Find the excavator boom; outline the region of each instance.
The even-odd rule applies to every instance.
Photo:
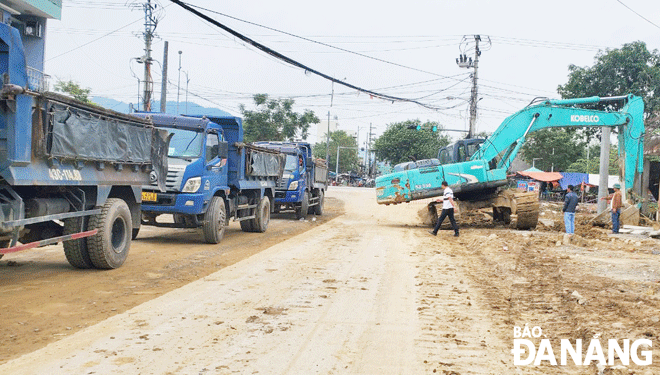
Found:
[[[630,188],[634,185],[635,179],[643,169],[644,104],[642,98],[631,95],[616,97],[595,97],[561,100],[546,100],[528,106],[505,119],[495,132],[482,143],[479,149],[467,161],[442,165],[438,159],[429,159],[407,164],[404,170],[381,176],[376,179],[377,203],[382,204],[395,204],[442,195],[441,183],[446,180],[459,200],[470,202],[487,201],[494,207],[504,200],[492,198],[498,194],[500,187],[507,184],[507,171],[529,134],[540,129],[556,127],[614,127],[618,128],[619,154],[624,161],[622,175],[623,188]],[[607,111],[582,108],[578,106],[612,101],[623,101],[624,105],[618,111]]]

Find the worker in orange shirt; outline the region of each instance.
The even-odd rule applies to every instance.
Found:
[[[610,202],[610,208],[612,215],[613,234],[619,234],[619,224],[620,211],[623,205],[622,202],[622,195],[620,191],[620,184],[617,183],[613,185],[614,193],[606,197],[602,197],[601,199],[605,199]]]

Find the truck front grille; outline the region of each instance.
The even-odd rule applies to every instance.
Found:
[[[181,187],[182,180],[185,170],[185,166],[169,166],[167,175],[166,180],[166,191],[178,191]],[[157,184],[156,183],[152,183],[151,186],[156,188]]]

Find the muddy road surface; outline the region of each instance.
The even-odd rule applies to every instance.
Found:
[[[0,373],[23,374],[279,374],[659,374],[658,359],[660,254],[656,240],[607,235],[606,229],[579,228],[579,238],[566,244],[557,230],[517,231],[459,218],[464,225],[457,239],[450,230],[441,230],[437,237],[430,236],[416,215],[425,202],[388,207],[376,205],[373,189],[333,188],[327,194],[335,212],[315,222],[276,222],[264,236],[231,232],[221,247],[200,245],[194,232],[174,236],[145,231],[125,267],[109,272],[72,271],[57,253],[31,253],[12,268],[2,259],[2,347],[4,359]],[[584,341],[583,353],[596,339],[601,341],[605,359],[554,365],[548,359],[527,365],[513,364],[514,328],[526,325],[542,335],[527,338],[538,348],[546,339],[560,361],[560,340]],[[639,364],[619,353],[608,363],[607,339],[651,342],[637,347],[637,357],[649,354],[650,364]],[[163,250],[174,254],[166,261],[156,261]],[[14,344],[23,349],[9,352]]]

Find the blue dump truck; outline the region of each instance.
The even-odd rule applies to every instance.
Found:
[[[135,114],[150,120],[157,127],[172,133],[169,151],[166,193],[156,191],[155,186],[146,186],[142,194],[143,225],[178,228],[202,228],[204,240],[208,243],[219,243],[222,239],[230,218],[240,222],[242,230],[248,232],[265,232],[268,226],[277,184],[282,175],[285,155],[272,150],[243,143],[243,133],[242,120],[238,117],[193,117],[151,113]],[[160,214],[173,214],[173,222],[156,220]]]
[[[309,214],[323,215],[324,196],[327,189],[327,168],[324,162],[314,160],[312,156],[311,144],[304,142],[257,142],[255,145],[281,152],[286,155],[286,161],[282,178],[276,189],[274,213],[286,210],[294,210],[297,219],[305,218]]]
[[[151,181],[163,188],[167,169],[168,133],[154,127],[149,121],[86,104],[68,97],[46,91],[43,74],[26,66],[26,55],[18,30],[0,22],[0,72],[3,78],[0,101],[0,256],[18,251],[62,242],[67,260],[73,267],[108,269],[120,267],[126,259],[130,248],[132,231],[140,225],[141,186]]]

